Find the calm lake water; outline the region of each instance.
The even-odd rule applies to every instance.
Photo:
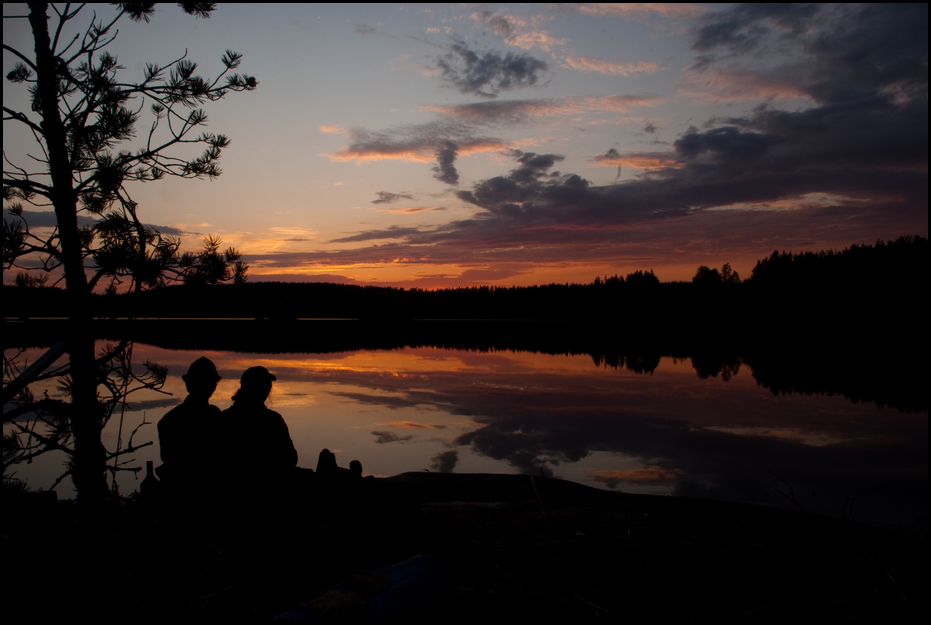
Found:
[[[554,476],[601,488],[653,494],[693,496],[755,503],[839,516],[849,498],[856,496],[852,519],[876,524],[910,527],[927,512],[928,412],[905,412],[835,396],[772,393],[757,382],[749,365],[738,366],[726,381],[722,376],[700,378],[690,359],[662,358],[650,373],[599,365],[589,356],[551,355],[509,351],[481,352],[426,348],[322,354],[247,354],[231,352],[173,351],[135,343],[133,362],[153,361],[168,367],[167,395],[149,392],[132,395],[122,423],[123,442],[138,425],[135,442],[156,441],[135,455],[136,466],[158,458],[156,421],[186,395],[181,376],[200,355],[212,358],[223,378],[211,402],[226,409],[243,370],[261,364],[279,378],[267,405],[284,416],[303,467],[315,468],[318,452],[325,447],[334,452],[341,467],[360,459],[366,474],[385,476],[411,471],[498,472]],[[62,471],[63,455],[50,454],[13,470],[34,488],[48,488]],[[118,410],[103,434],[107,447],[114,448],[120,422]],[[129,495],[144,475],[122,474],[119,492]],[[61,499],[74,496],[69,479],[56,488]],[[45,350],[28,350],[30,362]]]

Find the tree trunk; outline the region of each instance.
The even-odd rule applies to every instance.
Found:
[[[101,441],[102,413],[97,397],[98,373],[94,364],[94,337],[90,334],[91,319],[88,307],[90,291],[83,265],[82,249],[77,219],[77,197],[73,185],[72,171],[67,150],[67,136],[59,112],[57,59],[53,56],[48,30],[47,3],[30,4],[29,21],[34,34],[37,72],[37,94],[40,101],[41,124],[48,154],[52,187],[51,199],[56,214],[68,299],[68,348],[70,359],[72,407],[71,424],[74,437],[74,449],[72,478],[82,506],[97,507],[105,502],[107,491],[105,471],[106,455]]]

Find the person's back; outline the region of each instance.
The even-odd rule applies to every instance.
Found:
[[[187,373],[182,377],[189,393],[182,404],[167,412],[158,423],[160,454],[163,463],[156,471],[168,492],[187,495],[204,488],[210,488],[210,483],[217,470],[217,459],[219,446],[218,435],[221,413],[219,408],[210,404],[209,400],[215,389],[220,378],[213,363],[206,357],[193,362]]]
[[[262,490],[277,491],[286,486],[292,477],[291,473],[297,465],[298,458],[283,417],[278,413],[268,409],[264,403],[271,390],[271,384],[276,378],[263,367],[252,367],[242,374],[240,390],[233,396],[234,404],[222,413],[223,428],[229,435],[232,442],[224,456],[228,475],[235,476],[239,487],[248,490],[252,496]]]

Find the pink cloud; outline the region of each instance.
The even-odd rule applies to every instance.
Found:
[[[682,166],[674,152],[635,153],[622,155],[612,148],[608,153],[594,157],[591,161],[594,165],[603,167],[626,166],[638,169],[647,169],[678,168]]]
[[[693,18],[709,10],[699,5],[690,3],[675,4],[663,3],[580,3],[577,8],[580,12],[587,15],[602,16],[610,16],[626,18],[641,18],[653,15],[670,18]]]
[[[679,91],[681,95],[718,103],[765,99],[789,99],[809,96],[793,83],[792,77],[783,75],[783,72],[723,70],[711,72],[690,71],[680,82]]]
[[[527,50],[536,46],[547,52],[552,51],[553,47],[567,45],[568,39],[553,36],[548,31],[542,30],[537,31],[529,31],[515,34],[507,38],[506,42],[510,45]]]
[[[600,73],[608,75],[616,75],[627,76],[637,73],[646,73],[651,74],[663,68],[660,64],[646,61],[638,61],[626,63],[621,63],[599,59],[592,57],[566,57],[566,66],[579,71]]]
[[[430,206],[424,207],[398,207],[378,209],[381,212],[385,212],[395,214],[413,214],[426,211],[444,210],[444,207]]]
[[[391,422],[379,423],[375,426],[388,427],[392,427],[406,429],[442,429],[446,426],[440,426],[432,424],[423,424],[411,421],[393,421]]]
[[[471,18],[489,27],[493,33],[499,36],[509,45],[528,50],[534,47],[538,47],[550,53],[554,47],[568,45],[569,39],[554,36],[545,30],[537,28],[541,20],[533,18],[530,30],[526,21],[514,15],[485,11],[472,13]]]
[[[651,466],[653,467],[629,470],[598,470],[590,469],[585,472],[589,478],[613,488],[620,482],[641,483],[670,482],[683,473],[681,469],[665,469],[659,466]]]

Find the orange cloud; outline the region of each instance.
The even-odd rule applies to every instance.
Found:
[[[319,128],[321,132],[329,134],[338,134],[343,132],[343,128],[338,125],[321,125]]]
[[[378,209],[380,212],[384,212],[396,214],[412,214],[420,212],[436,210],[441,210],[443,207],[431,206],[424,207],[398,207]]]
[[[512,35],[505,40],[507,44],[527,50],[535,46],[539,47],[545,51],[550,52],[554,46],[560,46],[568,44],[568,39],[551,36],[548,31],[542,30],[538,31],[530,31]]]
[[[565,66],[581,71],[588,72],[594,72],[609,75],[615,75],[628,76],[635,73],[646,73],[651,74],[663,68],[657,63],[643,61],[639,61],[627,63],[619,63],[600,59],[592,57],[567,57]]]
[[[691,72],[680,83],[679,94],[717,103],[764,99],[786,99],[809,96],[798,88],[790,84],[791,77],[784,78],[763,73],[736,71],[698,72]]]
[[[605,470],[587,469],[586,474],[593,480],[603,483],[612,488],[621,482],[644,483],[666,482],[671,481],[684,472],[680,469],[668,470],[658,466],[653,466],[648,468],[634,469],[625,471],[619,470]]]
[[[386,427],[391,427],[407,429],[444,429],[445,426],[442,426],[430,424],[423,424],[411,421],[391,421],[393,422],[379,423],[375,426]]]
[[[493,32],[500,37],[509,45],[528,50],[536,46],[550,53],[554,47],[568,45],[569,39],[553,36],[548,31],[537,28],[543,20],[539,17],[533,18],[531,26],[534,30],[526,30],[528,23],[524,20],[516,16],[499,12],[494,14],[488,11],[471,13],[471,18],[490,27]]]
[[[626,155],[619,155],[616,150],[612,149],[606,154],[597,156],[589,161],[595,165],[605,167],[626,166],[638,169],[645,169],[678,168],[682,166],[677,160],[673,153],[637,153]]]
[[[688,3],[677,4],[657,3],[581,3],[577,8],[582,14],[601,16],[612,16],[626,18],[645,17],[651,15],[656,15],[669,18],[690,18],[695,17],[708,10],[708,9],[699,5]]]

